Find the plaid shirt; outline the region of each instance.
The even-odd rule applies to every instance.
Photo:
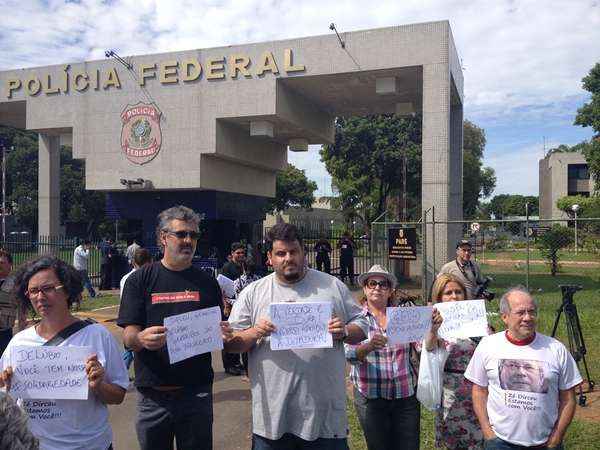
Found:
[[[383,349],[370,352],[362,362],[357,359],[357,351],[358,345],[345,344],[346,359],[351,363],[350,376],[351,380],[360,393],[369,399],[381,398],[389,400],[408,397],[414,395],[414,377],[410,362],[410,344],[388,345]],[[369,324],[369,339],[376,333],[385,335],[385,331],[380,328],[375,318],[365,305],[362,312],[365,316]],[[368,339],[360,343],[366,343]]]

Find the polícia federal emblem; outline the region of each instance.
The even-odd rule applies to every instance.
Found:
[[[144,164],[150,162],[158,153],[161,147],[162,139],[160,124],[160,120],[161,112],[152,104],[148,104],[140,102],[132,106],[129,104],[121,114],[122,125],[121,140],[121,147],[127,158],[132,162],[136,164]]]

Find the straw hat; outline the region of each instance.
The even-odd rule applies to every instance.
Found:
[[[358,276],[358,281],[361,286],[364,286],[368,278],[375,276],[379,276],[383,277],[388,280],[393,290],[396,287],[397,283],[396,277],[388,271],[382,266],[377,263],[370,268],[368,272],[362,274]]]

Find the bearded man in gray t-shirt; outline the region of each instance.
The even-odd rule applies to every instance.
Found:
[[[368,326],[349,290],[341,281],[327,274],[305,267],[302,240],[295,226],[280,222],[268,232],[269,258],[275,273],[251,284],[242,291],[233,307],[229,321],[235,331],[234,338],[225,345],[227,351],[249,352],[249,374],[251,383],[253,407],[253,450],[313,448],[339,450],[347,450],[347,431],[344,342],[352,344],[361,343],[368,331]],[[270,318],[270,304],[277,302],[331,302],[332,317],[327,326],[333,340],[333,347],[271,351],[270,334],[276,330]]]

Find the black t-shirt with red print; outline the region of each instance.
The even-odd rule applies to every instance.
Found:
[[[123,290],[117,324],[124,328],[128,325],[138,325],[143,329],[153,326],[162,326],[164,318],[175,315],[216,306],[222,307],[221,291],[216,280],[204,271],[193,267],[180,271],[168,270],[160,261],[134,271],[126,281]],[[134,362],[136,387],[172,386],[197,386],[212,385],[213,373],[210,353],[195,356],[171,365],[166,345],[157,351],[143,349],[135,354]]]

